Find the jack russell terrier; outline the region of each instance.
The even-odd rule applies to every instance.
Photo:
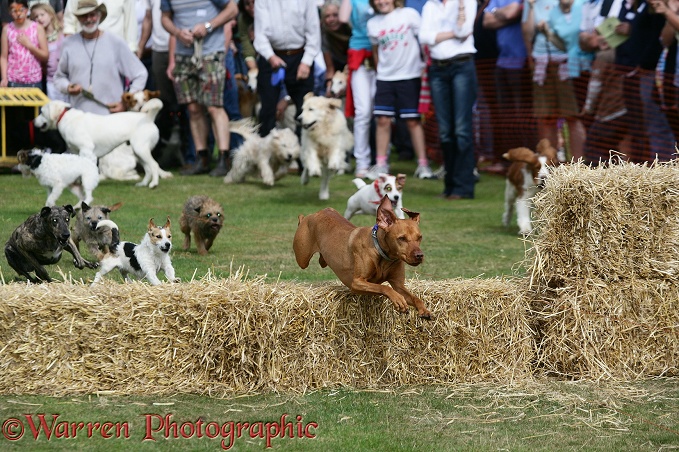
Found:
[[[344,216],[349,221],[354,214],[360,214],[375,215],[383,197],[387,196],[391,202],[393,210],[397,217],[401,219],[405,218],[402,208],[402,202],[403,190],[406,180],[406,174],[398,174],[397,176],[381,173],[371,184],[367,184],[360,178],[356,178],[352,181],[356,186],[358,190],[348,200]]]

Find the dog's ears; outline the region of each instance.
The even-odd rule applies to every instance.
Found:
[[[107,208],[109,212],[106,213],[109,213],[118,210],[124,204],[121,202],[119,202],[111,206],[108,206]]]
[[[40,217],[42,218],[46,218],[50,215],[51,211],[51,207],[48,207],[46,206],[42,208],[40,212]]]
[[[167,220],[164,226],[162,227],[165,229],[170,229],[171,225],[170,217],[168,214],[167,219]]]
[[[342,100],[337,98],[333,98],[329,100],[329,102],[331,107],[337,109],[341,109],[342,107]]]
[[[383,229],[387,229],[391,226],[396,222],[397,218],[393,210],[392,204],[390,200],[386,194],[382,199],[377,209],[376,222],[379,228]]]
[[[405,186],[406,180],[406,174],[400,173],[396,175],[396,182],[399,187],[399,190],[403,190],[401,189]]]
[[[90,210],[92,208],[87,203],[83,201],[80,208],[82,212],[86,212]],[[103,208],[102,210],[104,210]]]
[[[517,148],[514,148],[503,154],[503,158],[513,162],[522,162],[530,164],[534,164],[537,159],[537,154],[531,150],[525,147],[521,147]]]
[[[161,94],[160,90],[152,90],[154,91],[148,90],[144,90],[144,91],[146,95],[147,99],[156,98],[160,98],[160,94]]]
[[[307,101],[306,100],[312,97],[314,97],[314,93],[312,92],[310,92],[306,94],[303,99],[303,100]]]
[[[402,212],[403,212],[408,215],[409,218],[419,224],[420,219],[420,215],[418,212],[414,212],[409,210],[405,208],[401,208]]]
[[[149,231],[157,226],[155,224],[153,218],[150,218],[148,225],[148,229]]]
[[[68,204],[63,206],[65,210],[69,213],[70,217],[74,217],[76,213],[75,214],[75,209],[71,206],[73,205]]]

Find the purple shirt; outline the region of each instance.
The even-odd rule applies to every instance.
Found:
[[[500,28],[496,30],[496,35],[497,45],[499,53],[496,66],[508,69],[522,69],[525,65],[527,53],[523,39],[521,25],[521,20],[514,23]],[[501,8],[517,1],[517,0],[491,0],[483,13],[490,14],[493,8]],[[523,0],[518,0],[519,4],[523,4]]]

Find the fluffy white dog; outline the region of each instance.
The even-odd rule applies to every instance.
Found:
[[[266,185],[273,186],[275,181],[283,177],[288,171],[289,164],[300,156],[300,147],[298,137],[289,129],[274,129],[265,137],[260,137],[253,119],[249,118],[232,122],[230,128],[231,133],[237,133],[243,136],[244,142],[235,152],[232,167],[224,179],[225,184],[243,182],[246,176],[259,174]]]
[[[329,180],[332,172],[336,173],[345,168],[345,161],[346,153],[354,146],[354,139],[347,126],[346,119],[343,113],[341,100],[315,96],[311,92],[304,97],[304,102],[298,120],[302,127],[301,146],[301,159],[304,167],[301,179],[302,184],[307,184],[310,177],[321,176],[319,199],[324,200],[329,199]]]
[[[354,214],[365,214],[375,216],[379,205],[386,194],[391,202],[393,210],[397,217],[401,219],[405,218],[402,208],[402,202],[403,190],[406,180],[406,174],[398,174],[397,176],[381,173],[371,184],[367,184],[360,178],[356,178],[352,181],[358,189],[348,200],[344,216],[348,221]]]
[[[38,149],[20,150],[17,154],[20,169],[25,176],[34,175],[41,185],[47,187],[48,195],[45,205],[49,207],[53,207],[65,188],[69,188],[71,192],[77,196],[80,202],[74,207],[78,208],[82,202],[91,203],[93,199],[93,192],[99,183],[99,175],[97,166],[89,160],[81,156],[73,154],[51,154]]]
[[[162,102],[158,99],[151,99],[142,107],[141,112],[124,112],[107,115],[99,115],[72,108],[65,102],[54,100],[41,107],[40,114],[34,120],[34,125],[41,130],[54,129],[58,130],[70,149],[96,163],[97,159],[107,154],[123,143],[129,142],[136,157],[143,167],[145,174],[143,179],[136,185],[141,186],[157,187],[160,176],[167,177],[171,174],[161,170],[151,153],[159,139],[159,131],[154,122],[156,116],[162,107]]]

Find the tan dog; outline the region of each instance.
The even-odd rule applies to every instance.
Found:
[[[133,111],[137,112],[141,111],[142,106],[147,103],[150,99],[155,98],[160,98],[160,91],[157,90],[153,91],[146,89],[134,93],[128,92],[123,93],[121,97],[124,106],[126,111]]]
[[[504,158],[512,162],[507,173],[505,193],[505,205],[502,222],[505,227],[509,226],[515,207],[517,214],[517,220],[520,235],[528,235],[532,231],[531,218],[532,199],[544,182],[549,173],[549,167],[558,164],[557,152],[548,139],[544,138],[538,143],[536,152],[524,147],[514,148],[503,154]]]
[[[191,241],[191,233],[193,233],[197,248],[199,255],[206,255],[211,247],[216,237],[222,228],[224,219],[223,209],[221,205],[212,199],[206,196],[192,196],[186,202],[179,220],[181,230],[185,235],[183,250],[189,250]]]
[[[385,195],[377,211],[375,227],[356,227],[335,210],[328,208],[307,216],[300,215],[298,227],[293,242],[293,248],[298,265],[302,268],[307,268],[312,257],[316,252],[320,252],[319,263],[324,269],[328,265],[342,282],[355,293],[364,294],[380,294],[389,298],[397,311],[404,313],[408,311],[408,305],[415,307],[420,317],[431,321],[431,313],[420,299],[405,288],[405,263],[416,267],[424,261],[424,254],[420,247],[422,237],[419,227],[419,213],[401,209],[410,219],[400,220],[394,213],[391,201]],[[381,284],[386,281],[390,283],[391,287]]]

